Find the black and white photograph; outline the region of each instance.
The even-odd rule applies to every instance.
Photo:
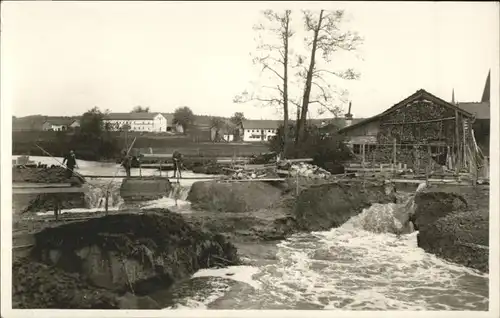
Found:
[[[499,317],[499,222],[498,197],[500,6],[498,2],[409,2],[357,1],[353,2],[35,1],[3,1],[1,11],[1,245],[1,317],[68,317],[127,317],[146,313],[151,316],[220,317],[288,316],[385,317],[409,315]]]

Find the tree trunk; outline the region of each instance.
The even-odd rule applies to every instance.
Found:
[[[306,80],[303,97],[301,113],[300,119],[298,123],[296,140],[295,141],[297,145],[303,140],[305,132],[306,119],[308,110],[308,106],[310,97],[312,82],[312,78],[315,65],[315,56],[317,48],[317,43],[319,31],[320,31],[323,17],[323,11],[321,9],[317,27],[314,31],[314,36],[312,46],[311,56],[310,61],[310,65],[307,73]]]
[[[284,75],[283,98],[284,116],[283,147],[282,151],[283,153],[282,158],[286,158],[287,155],[288,135],[289,130],[288,127],[289,116],[288,111],[288,50],[289,40],[288,36],[289,32],[289,21],[290,12],[287,11],[285,16],[286,22],[285,34],[284,39]]]

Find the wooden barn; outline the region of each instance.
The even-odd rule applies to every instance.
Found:
[[[345,136],[348,143],[359,160],[363,165],[368,164],[375,166],[381,164],[403,165],[416,172],[420,171],[437,170],[445,166],[455,172],[477,170],[482,163],[481,152],[477,146],[471,126],[475,119],[474,115],[456,105],[443,100],[422,89],[377,115],[342,129],[338,131]]]

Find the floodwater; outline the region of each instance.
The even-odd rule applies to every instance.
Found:
[[[249,265],[235,266],[222,269],[205,269],[195,273],[191,279],[175,285],[168,293],[170,298],[174,295],[173,304],[164,309],[308,309],[343,310],[488,310],[488,275],[465,267],[447,262],[425,252],[417,246],[416,233],[398,236],[384,230],[395,206],[376,204],[354,217],[342,226],[329,231],[297,234],[286,240],[270,245],[255,246],[251,258],[244,259]],[[185,199],[193,180],[181,180],[184,195],[176,208],[173,199],[168,197],[144,203],[143,208],[153,207],[168,208],[180,213],[190,213],[190,205]],[[78,161],[80,168],[79,173],[87,175],[111,175],[120,170],[118,176],[125,176],[124,172],[115,164]],[[89,212],[98,210],[99,192],[95,190],[95,198],[91,198],[93,205]],[[89,179],[92,184],[109,184],[109,180]],[[142,169],[143,175],[159,174],[157,171]],[[117,210],[122,203],[118,195],[113,204]],[[116,179],[114,188],[117,193],[122,179]],[[32,157],[34,161],[47,160],[51,159]],[[138,169],[134,169],[131,174],[139,175]],[[270,260],[268,253],[275,255]]]

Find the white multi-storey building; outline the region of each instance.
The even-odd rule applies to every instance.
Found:
[[[106,116],[104,121],[109,125],[112,130],[118,130],[122,129],[126,124],[130,127],[129,131],[150,132],[167,132],[167,119],[160,113],[111,113]]]
[[[246,120],[242,122],[243,126],[243,141],[253,142],[262,141],[269,141],[272,137],[276,136],[279,125],[279,121],[271,120]]]

